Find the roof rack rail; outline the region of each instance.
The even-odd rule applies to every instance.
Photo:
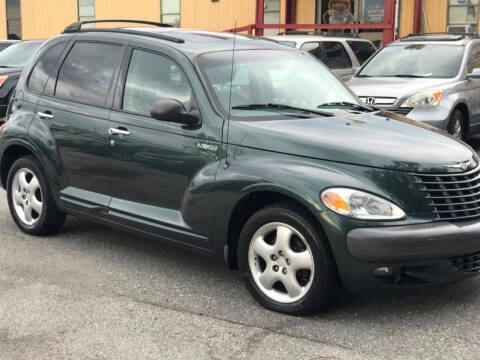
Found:
[[[440,40],[445,41],[456,41],[464,39],[468,37],[475,38],[479,35],[472,33],[458,33],[436,32],[429,33],[412,33],[400,39],[400,41],[411,41],[413,37],[419,40],[426,41],[430,40],[431,41],[436,41]]]
[[[82,25],[86,24],[103,23],[117,23],[121,22],[126,23],[131,23],[144,24],[151,25],[159,27],[172,27],[171,25],[162,23],[147,21],[142,20],[122,19],[98,19],[96,20],[89,20],[79,21],[71,24],[64,29],[63,33],[67,33],[76,32],[82,30]]]
[[[167,35],[151,32],[121,28],[82,28],[83,24],[100,23],[117,23],[121,22],[126,23],[131,23],[144,24],[151,25],[159,27],[172,27],[171,25],[155,22],[139,20],[123,19],[101,19],[99,20],[89,20],[76,22],[71,24],[64,29],[63,33],[93,32],[102,32],[121,33],[126,34],[147,36],[177,43],[184,43],[184,40],[173,36]]]

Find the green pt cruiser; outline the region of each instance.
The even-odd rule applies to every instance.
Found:
[[[394,114],[367,107],[342,83],[312,55],[276,43],[247,36],[169,28],[160,24],[139,28],[82,28],[83,23],[74,23],[60,35],[43,44],[23,73],[9,106],[7,119],[0,133],[0,182],[6,190],[12,218],[21,230],[32,235],[49,235],[60,229],[67,215],[79,216],[114,227],[225,259],[229,268],[239,270],[253,296],[267,308],[290,314],[307,314],[327,306],[340,286],[360,294],[420,289],[453,282],[478,274],[480,267],[480,161],[471,148],[440,131]]]

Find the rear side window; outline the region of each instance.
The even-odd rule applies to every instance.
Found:
[[[54,95],[62,98],[92,105],[101,106],[105,106],[114,73],[120,65],[122,52],[122,47],[118,45],[100,43],[84,42],[78,42],[73,46],[62,65],[60,69]]]
[[[370,43],[365,41],[347,41],[347,42],[351,48],[358,60],[361,66],[376,52],[376,51],[375,47]]]
[[[152,105],[156,102],[163,99],[175,99],[181,102],[188,111],[191,107],[192,91],[189,81],[184,73],[177,64],[164,56],[141,50],[134,50],[131,59],[127,75],[125,86],[123,104],[123,109],[127,111],[149,116]]]
[[[42,93],[47,81],[52,74],[59,56],[60,56],[65,47],[67,43],[63,42],[55,45],[49,48],[42,56],[39,61],[35,65],[28,81],[28,87],[33,91],[40,93]]]
[[[351,68],[352,64],[350,59],[343,45],[339,42],[330,41],[328,42],[323,42],[325,53],[324,63],[331,69],[340,69]]]
[[[323,62],[323,57],[322,50],[321,46],[319,42],[309,42],[302,44],[302,45],[300,49],[309,53],[317,58]]]

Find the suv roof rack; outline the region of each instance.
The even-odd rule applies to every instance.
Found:
[[[121,22],[126,23],[131,23],[152,25],[158,27],[172,27],[171,25],[162,23],[141,20],[123,19],[101,19],[97,20],[91,20],[79,21],[71,24],[64,29],[63,33],[93,32],[109,32],[129,34],[146,36],[160,39],[177,43],[182,43],[186,42],[182,39],[167,35],[157,33],[138,30],[134,30],[122,28],[82,28],[83,24],[102,23],[117,23]]]
[[[456,41],[461,40],[467,38],[476,38],[478,34],[468,33],[455,33],[435,32],[430,33],[425,33],[413,34],[415,33],[410,34],[405,37],[401,38],[400,41]]]

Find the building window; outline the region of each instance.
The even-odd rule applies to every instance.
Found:
[[[265,0],[264,5],[264,24],[281,24],[280,13],[280,0]],[[276,35],[279,33],[280,29],[264,29],[264,35]]]
[[[81,21],[94,20],[95,18],[95,0],[78,0],[78,20]]]
[[[478,28],[478,23],[479,19],[478,15],[479,11],[479,0],[449,0],[448,5],[448,26],[463,25],[470,25],[472,28],[472,32],[476,32]]]
[[[20,4],[20,0],[6,0],[6,9],[7,31],[7,35],[8,39],[20,40],[22,35],[21,13]]]
[[[180,0],[161,0],[161,23],[169,24],[176,27],[180,27],[181,21],[181,11]]]

